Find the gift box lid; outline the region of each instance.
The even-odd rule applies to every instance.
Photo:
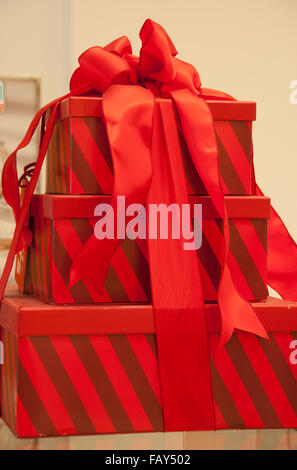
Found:
[[[18,336],[74,335],[136,334],[153,334],[155,331],[153,305],[115,304],[80,306],[75,305],[67,306],[53,306],[29,296],[18,293],[15,288],[9,288],[5,297],[2,302],[0,313],[0,326],[9,330],[14,334]],[[265,300],[251,303],[263,322],[267,331],[280,332],[288,332],[297,331],[297,302],[287,301],[270,297]],[[207,328],[209,333],[219,333],[220,323],[218,304],[214,303],[205,304]]]
[[[213,100],[206,100],[207,103],[212,114],[214,120],[237,120],[252,121],[256,120],[256,103],[249,101],[235,101]],[[70,97],[61,102],[58,117],[60,119],[65,119],[71,117],[98,117],[102,116],[102,97],[87,96],[89,97]],[[171,100],[160,98],[156,98],[156,101],[166,101],[170,102]]]
[[[100,203],[110,203],[110,195],[101,195],[97,196],[89,195],[52,195],[46,194],[44,195],[34,195],[31,204],[31,215],[37,217],[43,217],[51,219],[72,218],[90,218],[94,217],[94,209]],[[231,218],[243,218],[266,219],[270,217],[270,199],[266,197],[252,196],[226,196],[225,199],[228,217]],[[218,218],[218,214],[211,200],[208,196],[194,196],[190,195],[188,201],[192,204],[202,204],[202,210],[203,218],[209,219]]]

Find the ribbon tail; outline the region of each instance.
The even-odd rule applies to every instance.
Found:
[[[16,222],[19,216],[20,206],[20,199],[18,182],[18,178],[16,161],[17,151],[15,151],[9,156],[5,162],[2,173],[2,185],[3,195],[6,201],[12,209],[14,216]],[[16,251],[16,253],[30,245],[32,240],[32,233],[28,228],[24,227],[21,234]]]
[[[172,92],[181,122],[183,134],[187,144],[196,169],[217,211],[223,222],[223,236],[221,240],[222,255],[220,259],[221,275],[218,291],[218,300],[221,316],[221,333],[219,345],[225,344],[230,338],[235,328],[253,333],[263,337],[267,338],[267,333],[260,319],[250,303],[241,297],[237,290],[228,267],[229,235],[229,229],[223,191],[220,178],[217,147],[213,124],[212,116],[206,103],[201,97],[195,96],[186,90],[180,90]]]
[[[70,273],[70,287],[81,279],[97,293],[102,292],[104,281],[114,252],[127,233],[125,232],[119,236],[116,221],[123,216],[121,207],[121,214],[118,214],[117,201],[118,196],[125,196],[125,205],[136,203],[144,203],[150,186],[152,173],[151,166],[150,152],[152,121],[154,104],[153,96],[150,91],[138,86],[111,85],[103,95],[103,112],[112,156],[114,173],[114,186],[105,226],[113,226],[114,238],[105,238],[98,240],[93,233],[82,250],[73,261]]]
[[[19,241],[22,235],[23,228],[28,215],[31,201],[33,194],[40,172],[47,148],[51,134],[52,133],[56,117],[57,109],[57,103],[53,108],[46,131],[45,131],[43,143],[42,143],[33,174],[28,186],[23,203],[18,215],[13,237],[5,264],[0,281],[0,300],[2,300],[7,282],[12,268],[15,255],[19,247],[20,249]],[[6,167],[10,169],[12,167]]]
[[[236,99],[232,96],[222,91],[214,89],[212,89],[201,87],[200,90],[200,96],[205,100],[221,100],[226,101],[224,100],[232,101],[236,101]]]
[[[8,204],[10,205],[13,210],[15,219],[16,220],[19,212],[20,206],[20,199],[19,194],[18,179],[16,163],[16,156],[17,150],[9,156],[5,162],[2,173],[2,188],[3,196]]]

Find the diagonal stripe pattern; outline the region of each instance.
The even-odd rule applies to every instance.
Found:
[[[119,433],[163,430],[163,418],[158,373],[155,338],[153,334],[88,336],[54,336],[16,337],[4,328],[3,337],[5,356],[1,384],[3,418],[17,435],[24,437],[44,435]],[[297,428],[297,375],[296,366],[289,361],[291,340],[297,337],[297,332],[270,332],[270,341],[258,338],[252,334],[236,332],[228,343],[211,358],[211,369],[216,429],[258,429]],[[209,345],[217,341],[217,335],[209,334]]]

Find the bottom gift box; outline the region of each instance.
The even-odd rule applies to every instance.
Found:
[[[3,418],[16,435],[22,437],[164,431],[152,305],[51,306],[29,296],[10,291],[3,300],[0,313],[4,351],[4,364],[2,368],[1,389]],[[270,340],[261,339],[251,334],[240,332],[234,333],[230,341],[210,360],[216,429],[281,428],[297,428],[297,303],[269,298],[253,304],[269,333]],[[219,314],[217,304],[206,304],[206,318],[210,346],[217,338],[219,331]]]

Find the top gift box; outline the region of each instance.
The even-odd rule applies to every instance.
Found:
[[[54,194],[111,194],[113,190],[113,165],[102,110],[102,98],[98,97],[84,96],[65,99],[60,105],[58,117],[48,150],[47,167],[46,192]],[[216,135],[222,187],[225,194],[240,195],[253,195],[253,158],[252,135],[252,123],[256,118],[256,102],[228,101],[207,101],[214,121],[214,130]],[[180,132],[180,142],[189,194],[205,195],[207,192],[195,168],[184,140]],[[165,99],[157,98],[157,103]]]

